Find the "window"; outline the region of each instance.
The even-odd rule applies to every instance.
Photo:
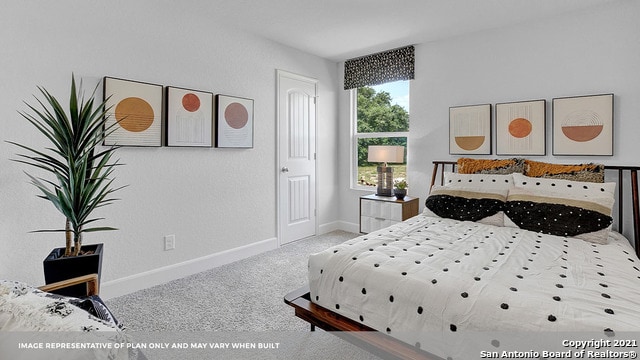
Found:
[[[378,163],[370,163],[367,160],[369,145],[400,145],[405,147],[405,159],[403,163],[388,164],[394,168],[394,179],[406,179],[406,151],[409,126],[409,80],[404,80],[372,86],[366,86],[351,90],[352,102],[353,146],[352,186],[359,188],[368,188],[377,186],[377,169]]]

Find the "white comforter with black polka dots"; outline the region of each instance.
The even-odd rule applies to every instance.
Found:
[[[640,331],[640,263],[628,240],[612,231],[607,245],[593,244],[577,239],[540,234],[520,229],[430,217],[422,214],[399,224],[353,239],[311,256],[309,260],[309,277],[312,302],[409,343],[419,346],[436,333],[446,336],[464,331],[592,331],[604,337],[615,332]]]

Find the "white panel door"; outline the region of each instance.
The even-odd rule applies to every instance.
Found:
[[[281,245],[296,240],[315,235],[317,226],[316,201],[316,113],[317,81],[312,79],[282,71],[278,71],[278,98],[277,102],[278,110],[278,141],[279,225],[279,239]]]

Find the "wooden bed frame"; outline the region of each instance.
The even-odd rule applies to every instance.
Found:
[[[294,308],[296,316],[310,323],[312,332],[317,327],[327,331],[335,331],[338,336],[384,359],[413,359],[432,360],[441,358],[364,325],[313,303],[310,299],[309,287],[305,286],[290,293],[285,296],[284,302]],[[638,179],[637,174],[640,166],[628,166],[606,165],[605,169],[608,173],[616,173],[617,191],[616,199],[618,206],[617,219],[614,223],[614,227],[618,232],[623,233],[624,215],[626,208],[623,199],[627,194],[631,199],[631,204],[633,227],[632,236],[628,236],[634,243],[636,253],[640,258],[640,213],[638,193]],[[431,181],[431,186],[435,185],[439,176],[439,184],[443,183],[445,170],[450,171],[455,171],[457,162],[451,161],[433,161],[434,166]],[[628,176],[631,187],[630,191],[624,191],[625,174]]]

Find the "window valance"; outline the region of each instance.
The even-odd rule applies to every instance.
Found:
[[[414,79],[415,50],[413,45],[405,47],[391,50],[353,59],[350,59],[345,62],[344,87],[345,90],[359,87],[376,85],[393,81]]]

